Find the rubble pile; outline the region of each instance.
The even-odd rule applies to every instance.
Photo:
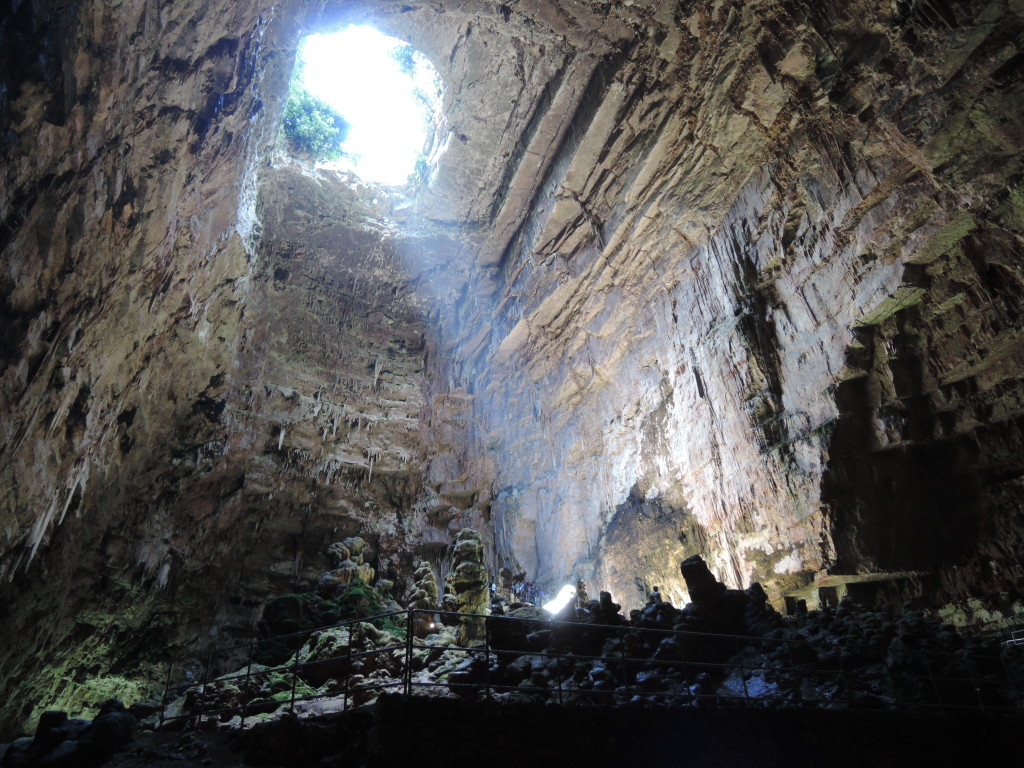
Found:
[[[681,564],[692,601],[679,610],[656,594],[643,609],[633,611],[627,623],[606,591],[579,609],[567,608],[556,618],[576,623],[547,625],[543,621],[491,622],[492,647],[499,649],[489,669],[481,670],[479,662],[463,662],[458,681],[486,683],[502,694],[574,703],[645,703],[675,706],[756,702],[762,705],[890,708],[937,707],[1016,707],[1024,690],[1024,662],[1017,651],[994,638],[964,636],[917,609],[869,608],[845,599],[838,607],[783,617],[772,608],[758,583],[745,590],[728,589],[715,579],[699,556]]]
[[[469,699],[597,705],[720,706],[741,705],[843,708],[1017,708],[1024,693],[1024,662],[1018,649],[991,638],[965,636],[918,609],[869,608],[845,598],[838,606],[784,617],[774,610],[758,583],[744,590],[730,589],[716,579],[700,557],[691,557],[680,566],[692,601],[678,609],[655,591],[646,606],[624,617],[608,592],[601,592],[598,599],[571,603],[553,618],[530,606],[514,606],[483,621],[479,639],[466,639],[465,620],[442,611],[431,616],[430,630],[407,647],[405,632],[394,625],[385,630],[366,622],[310,632],[292,655],[276,669],[254,665],[243,675],[226,675],[200,690],[196,687],[179,704],[179,713],[219,712],[222,722],[237,725],[242,710],[265,718],[294,707],[299,714],[327,712],[374,701],[381,693],[403,690],[407,666],[413,693]]]

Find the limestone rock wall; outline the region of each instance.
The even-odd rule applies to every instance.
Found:
[[[487,498],[470,477],[464,445],[472,440],[467,396],[451,386],[428,323],[437,322],[437,302],[454,305],[466,281],[442,269],[461,249],[452,227],[480,217],[501,178],[473,165],[480,157],[498,165],[520,140],[515,128],[540,95],[529,81],[477,126],[446,137],[453,162],[418,211],[381,214],[372,192],[345,189],[299,169],[272,169],[267,165],[300,32],[382,11],[381,4],[225,3],[166,6],[145,2],[97,3],[23,3],[0,23],[0,131],[3,135],[0,389],[3,417],[0,429],[0,615],[11,636],[0,655],[5,730],[47,705],[77,709],[114,692],[135,699],[163,675],[162,663],[175,648],[222,643],[250,631],[263,601],[274,594],[310,586],[326,566],[322,552],[338,536],[365,534],[383,575],[411,574],[412,548],[440,563],[457,529],[484,526]],[[466,82],[450,89],[452,103],[473,101],[485,93],[468,78],[482,46],[460,27],[469,12],[405,11],[397,5],[383,9],[407,25],[431,32]],[[528,55],[540,62],[545,42],[537,40]],[[519,53],[496,46],[512,68]],[[426,389],[427,371],[446,386]],[[406,221],[401,237],[387,220]],[[469,194],[469,177],[485,187]]]
[[[425,350],[423,312],[394,242],[374,213],[374,191],[344,184],[333,175],[289,165],[265,169],[261,176],[261,233],[258,286],[247,307],[255,322],[246,343],[239,416],[246,424],[240,435],[257,441],[243,488],[255,518],[269,520],[298,508],[344,535],[362,535],[378,555],[405,539],[401,516],[419,495],[426,466],[421,417],[425,399],[423,382]]]
[[[703,555],[735,586],[759,578],[775,597],[830,568],[843,572],[913,569],[934,574],[955,593],[1015,583],[1020,575],[1015,466],[1019,411],[1017,300],[1021,247],[1015,187],[1020,177],[1020,4],[718,3],[637,8],[633,44],[599,60],[508,248],[481,251],[479,262],[497,266],[478,283],[481,296],[499,285],[489,306],[463,315],[471,328],[492,313],[493,334],[452,354],[475,387],[477,414],[497,463],[495,515],[499,549],[546,581],[585,576],[630,603],[652,582],[683,592],[671,558],[637,557],[637,541]],[[631,493],[663,510],[654,528],[628,504]],[[630,513],[645,536],[622,535]],[[979,568],[1000,574],[979,588]]]
[[[7,631],[0,657],[4,728],[50,700],[76,706],[119,690],[129,697],[128,677],[157,675],[157,657],[169,638],[192,637],[231,612],[220,599],[238,571],[236,520],[222,509],[236,487],[225,456],[224,414],[252,272],[256,163],[272,138],[290,54],[272,43],[277,20],[264,2],[172,6],[141,2],[19,3],[2,22],[0,229],[0,325],[4,339],[0,359],[0,614]]]

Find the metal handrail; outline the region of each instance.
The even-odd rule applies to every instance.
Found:
[[[881,673],[847,668],[840,653],[836,669],[794,662],[793,648],[802,646],[818,653],[808,640],[641,627],[624,624],[555,621],[550,619],[462,613],[439,610],[410,609],[389,612],[178,657],[169,661],[161,707],[160,726],[173,721],[209,718],[229,713],[239,714],[242,727],[249,713],[287,704],[293,714],[297,702],[341,696],[343,709],[349,709],[350,699],[360,692],[400,688],[408,696],[418,689],[445,689],[449,693],[479,689],[489,699],[500,692],[515,690],[530,694],[554,695],[560,704],[568,693],[587,701],[623,694],[645,697],[681,694],[680,689],[643,690],[635,684],[637,672],[685,670],[686,679],[698,680],[698,673],[725,673],[714,692],[692,692],[700,683],[690,686],[692,700],[710,702],[737,700],[747,704],[789,706],[856,704],[852,701],[805,694],[803,683],[809,680],[823,686],[829,681],[849,693],[851,682],[875,683],[894,699],[898,708],[910,706],[900,699],[901,686],[930,686],[936,703],[913,701],[913,708],[968,709],[1021,711],[1024,697],[1003,662],[1003,676],[993,680],[991,672],[979,681],[969,662],[1003,660],[1000,655],[908,649],[908,653],[922,661],[926,675],[894,672],[885,665]],[[613,688],[563,687],[563,674],[557,674],[557,687],[510,685],[491,679],[492,660],[508,655],[547,657],[560,669],[567,658],[577,662],[600,662],[621,670],[624,685]],[[415,652],[424,650],[448,651],[484,657],[482,682],[422,681],[413,680]],[[455,617],[458,621],[483,620],[483,637],[480,645],[433,645],[416,642],[416,616]],[[273,674],[286,675],[290,685],[287,700],[275,698],[254,699],[226,707],[206,709],[210,685],[243,680],[243,696],[250,695],[252,679],[268,679]],[[560,645],[532,651],[493,644],[492,631],[503,622],[515,622],[552,631],[556,642],[560,631],[577,633],[562,637]],[[359,625],[404,615],[406,638],[378,648],[354,650]],[[722,659],[694,658],[651,658],[661,640],[669,637],[692,643],[712,642],[732,647],[732,654]],[[400,677],[351,685],[353,661],[401,651]],[[343,661],[344,677],[341,689],[299,694],[301,671]],[[348,627],[349,641],[341,654],[300,662],[299,651],[314,635]],[[301,637],[302,641],[285,664],[253,670],[254,658],[261,643],[277,643]],[[593,632],[622,640],[619,654],[611,656],[576,653],[571,649],[580,632]],[[749,647],[783,649],[788,663],[753,667],[743,661],[743,651]],[[214,660],[245,648],[247,659],[243,670],[210,678]],[[784,679],[771,697],[750,692],[747,681],[757,672]],[[190,661],[205,662],[199,682],[172,683],[174,665]],[[196,710],[168,717],[166,711],[172,696],[186,696],[196,690]],[[935,672],[929,658],[960,663],[967,676],[957,677]],[[965,704],[942,694],[942,687],[969,686],[977,703]],[[991,691],[998,685],[1016,702],[1013,706],[1000,706],[985,702],[985,686]],[[724,682],[730,672],[738,672],[742,693],[723,692]],[[624,638],[634,634],[644,655],[628,655]]]

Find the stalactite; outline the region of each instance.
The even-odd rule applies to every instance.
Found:
[[[378,381],[382,366],[382,359],[381,355],[377,355],[375,362],[374,367],[373,390],[376,391],[378,387]]]

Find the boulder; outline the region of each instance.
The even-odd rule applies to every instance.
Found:
[[[24,737],[16,740],[9,745],[4,755],[2,764],[3,768],[28,768],[31,764],[31,749],[34,743],[34,739],[30,737]]]
[[[80,738],[83,744],[90,754],[102,755],[111,754],[120,747],[130,742],[136,727],[136,720],[127,710],[122,702],[114,698],[104,703],[101,707],[98,715]]]
[[[687,590],[692,602],[697,603],[704,601],[712,601],[720,597],[726,591],[726,586],[718,581],[712,573],[703,559],[698,554],[688,558],[681,563],[680,569],[687,586]]]

